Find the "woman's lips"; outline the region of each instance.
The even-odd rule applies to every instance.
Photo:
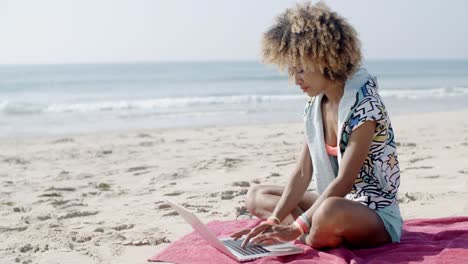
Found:
[[[306,92],[309,87],[301,87],[302,91],[305,92]]]

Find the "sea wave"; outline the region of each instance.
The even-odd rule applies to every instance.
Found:
[[[441,88],[409,89],[380,89],[379,93],[383,98],[390,97],[400,99],[439,99],[450,98],[460,96],[468,96],[468,87],[439,87]]]
[[[285,94],[281,95],[244,95],[222,96],[177,97],[127,100],[109,100],[77,102],[65,102],[44,104],[44,103],[20,101],[0,101],[0,113],[7,115],[21,115],[66,113],[117,112],[167,113],[172,111],[179,112],[189,111],[198,107],[202,108],[205,107],[229,107],[242,109],[246,106],[253,106],[273,104],[284,104],[305,102],[306,99],[304,95],[296,94]],[[381,89],[380,94],[385,98],[408,99],[438,99],[468,96],[468,87],[448,87],[446,88],[418,89]]]
[[[12,115],[51,113],[78,113],[120,111],[166,111],[166,109],[175,109],[188,108],[200,106],[233,105],[248,105],[260,103],[270,103],[299,100],[304,100],[304,96],[300,95],[240,95],[236,96],[218,96],[196,97],[168,98],[128,100],[117,100],[99,101],[75,103],[53,103],[46,105],[28,102],[12,102],[4,101],[0,102],[0,112]]]

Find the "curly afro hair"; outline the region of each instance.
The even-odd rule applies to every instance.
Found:
[[[330,80],[345,80],[357,70],[361,63],[361,45],[356,32],[346,19],[333,12],[324,2],[320,2],[314,5],[310,3],[297,4],[295,8],[290,8],[278,16],[273,26],[263,34],[262,44],[263,62],[269,64],[276,64],[282,72],[286,68],[298,67],[299,66],[308,69],[318,69],[324,76]]]

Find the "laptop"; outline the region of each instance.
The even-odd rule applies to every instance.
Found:
[[[256,244],[248,243],[245,248],[241,248],[241,246],[243,239],[233,240],[235,239],[229,237],[223,238],[217,238],[213,232],[205,225],[200,220],[197,216],[187,209],[180,205],[168,200],[165,201],[174,208],[184,220],[190,224],[196,232],[198,232],[201,237],[212,246],[230,257],[240,262],[252,260],[264,257],[275,256],[283,256],[303,253],[304,250],[292,244],[292,242],[278,244],[267,246],[263,246]]]

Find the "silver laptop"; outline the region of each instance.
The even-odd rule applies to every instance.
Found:
[[[269,246],[264,246],[248,243],[245,248],[241,248],[242,239],[234,240],[230,237],[222,238],[217,238],[213,232],[205,225],[200,220],[197,216],[185,208],[171,201],[167,200],[165,201],[172,206],[183,218],[187,222],[192,226],[194,230],[198,232],[202,238],[215,248],[232,258],[240,262],[247,261],[263,257],[274,256],[282,256],[303,253],[302,249],[292,244],[291,242],[287,243],[277,244]]]

